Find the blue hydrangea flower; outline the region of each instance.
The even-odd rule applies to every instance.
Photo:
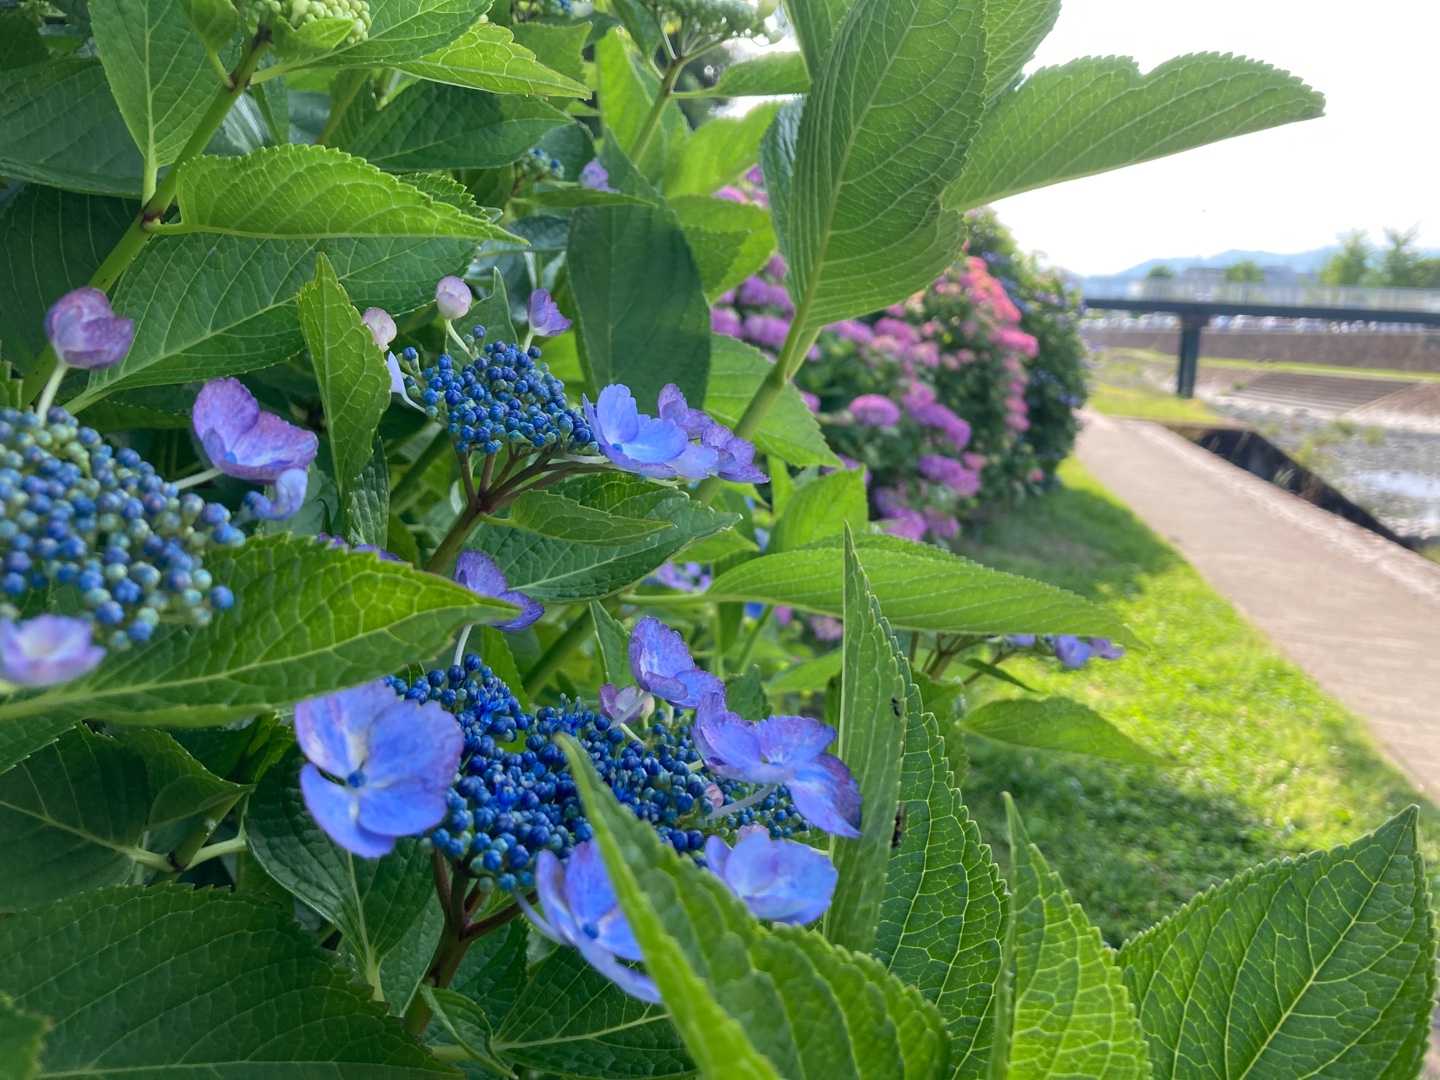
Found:
[[[764,827],[748,826],[741,829],[733,850],[718,836],[708,837],[704,851],[707,865],[742,902],[755,917],[763,920],[800,925],[808,924],[821,916],[831,903],[839,873],[829,858],[819,850],[798,842],[772,838]]]
[[[272,486],[273,497],[261,491],[248,491],[244,498],[245,505],[255,517],[266,520],[279,521],[292,517],[300,508],[304,502],[308,488],[308,473],[302,469],[290,469],[281,473]]]
[[[92,625],[83,619],[46,614],[20,622],[0,619],[0,680],[20,686],[49,686],[75,679],[94,669],[104,657],[106,650],[92,643]]]
[[[530,920],[541,934],[560,944],[576,947],[587,962],[628,994],[657,1005],[662,999],[652,978],[620,961],[643,961],[643,955],[614,892],[597,844],[593,840],[578,844],[564,864],[550,851],[541,852],[536,869],[536,885],[544,914],[537,911],[521,896],[516,895]]]
[[[1035,634],[1013,634],[1007,636],[1006,641],[1012,646],[1018,648],[1033,648],[1037,639]]]
[[[528,325],[531,332],[535,335],[549,337],[555,336],[568,330],[572,324],[559,310],[550,293],[544,289],[537,289],[530,294],[527,306]]]
[[[697,668],[680,634],[653,617],[647,616],[636,621],[629,641],[628,654],[633,676],[639,686],[678,707],[696,708],[707,695],[723,695],[723,683],[715,676]]]
[[[473,300],[473,295],[469,287],[461,278],[454,276],[446,276],[437,283],[435,296],[437,308],[444,319],[451,320],[461,319],[468,312]]]
[[[673,464],[690,446],[688,435],[675,424],[640,413],[631,392],[623,385],[610,385],[601,390],[594,405],[582,398],[584,414],[599,449],[617,468],[654,478],[672,478],[679,474]]]
[[[1072,635],[1055,635],[1052,645],[1056,657],[1064,668],[1074,670],[1084,667],[1092,655],[1092,649],[1087,641]]]
[[[591,190],[613,193],[615,189],[609,185],[609,173],[599,159],[591,159],[581,170],[579,176],[580,185]]]
[[[834,729],[810,717],[779,715],[752,724],[726,708],[722,694],[710,692],[700,704],[692,734],[707,766],[719,776],[761,784],[784,785],[798,812],[812,825],[832,834],[853,838],[859,837],[860,797],[859,787],[847,766],[833,755],[823,752],[836,737]]]
[[[464,738],[454,718],[437,705],[398,698],[386,681],[380,680],[356,688],[300,702],[295,711],[295,736],[308,761],[301,771],[300,784],[307,810],[333,841],[354,854],[374,858],[390,852],[397,838],[424,833],[444,818],[447,808],[446,796],[459,765]]]
[[[1093,637],[1089,639],[1094,655],[1102,659],[1109,660],[1120,660],[1125,654],[1124,647],[1114,644],[1109,638]]]
[[[507,602],[521,609],[516,618],[494,624],[497,629],[507,632],[517,632],[531,625],[544,614],[543,605],[518,591],[509,589],[504,573],[489,555],[475,551],[465,551],[458,556],[454,580],[477,594]]]
[[[755,449],[753,444],[737,435],[727,427],[711,418],[701,410],[690,408],[683,394],[675,384],[667,384],[659,394],[658,409],[660,418],[674,423],[691,436],[699,439],[699,447],[713,453],[714,461],[709,467],[721,479],[745,483],[764,483],[768,478],[767,473],[753,465]]]
[[[94,287],[83,287],[67,293],[52,305],[45,318],[46,335],[59,360],[72,367],[92,370],[110,367],[120,362],[129,350],[134,336],[134,321],[115,315],[104,292]]]
[[[599,690],[599,701],[602,714],[617,723],[628,724],[638,720],[646,720],[652,715],[655,705],[653,695],[636,686],[617,688],[614,684],[606,683]]]
[[[192,427],[213,467],[221,474],[273,486],[276,494],[272,498],[258,492],[248,493],[245,503],[257,517],[280,521],[293,515],[304,501],[308,479],[307,471],[318,450],[317,435],[262,410],[249,390],[235,378],[225,378],[208,381],[197,397],[192,413]]]

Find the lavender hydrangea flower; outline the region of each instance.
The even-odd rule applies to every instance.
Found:
[[[700,438],[700,449],[713,451],[716,459],[710,469],[721,479],[742,483],[764,483],[769,476],[753,464],[755,446],[700,410],[689,407],[684,395],[675,384],[668,384],[661,390],[658,401],[658,409],[661,419],[674,423],[689,435]]]
[[[255,482],[273,483],[286,471],[307,469],[318,452],[318,439],[314,433],[286,422],[274,414],[262,411],[251,392],[235,378],[222,378],[207,382],[197,397],[192,413],[192,428],[212,465],[225,475]]]
[[[382,350],[386,350],[398,334],[398,329],[392,317],[383,309],[376,307],[366,308],[362,315],[362,321],[370,331],[377,346]]]
[[[794,841],[772,839],[764,826],[752,825],[741,829],[733,849],[717,836],[708,837],[704,849],[707,866],[745,905],[755,918],[796,925],[808,924],[821,916],[830,904],[839,874],[829,858],[819,850]]]
[[[134,336],[134,320],[115,316],[105,292],[93,287],[82,287],[66,294],[54,303],[46,314],[45,325],[46,336],[60,361],[67,366],[90,370],[110,367],[120,362],[129,350]]]
[[[303,505],[308,489],[308,472],[303,469],[289,469],[279,475],[272,486],[274,492],[273,497],[261,491],[248,491],[244,499],[245,505],[255,517],[266,520],[279,521],[292,517]]]
[[[520,614],[514,619],[494,624],[497,629],[506,632],[520,631],[531,625],[544,614],[543,605],[518,591],[509,589],[504,573],[489,555],[475,551],[464,551],[458,557],[455,572],[455,581],[477,594],[507,602],[520,608]]]
[[[1093,653],[1090,643],[1072,635],[1056,635],[1053,641],[1053,647],[1056,657],[1064,668],[1074,670],[1084,667]]]
[[[536,930],[554,942],[577,948],[587,962],[628,994],[656,1005],[662,1000],[653,979],[620,961],[642,961],[643,955],[616,896],[595,840],[579,843],[564,864],[549,849],[539,852],[536,869],[536,885],[543,912],[536,911],[519,892],[516,897]]]
[[[678,475],[676,463],[691,446],[686,432],[671,422],[639,413],[634,397],[625,386],[613,384],[601,390],[594,406],[586,398],[581,401],[587,422],[602,453],[620,469],[655,478],[672,478]]]
[[[92,643],[92,625],[83,619],[46,614],[20,622],[0,619],[0,680],[19,686],[49,686],[69,681],[92,671],[105,656],[105,649]]]
[[[899,406],[887,397],[877,394],[866,394],[855,397],[849,404],[849,412],[856,422],[865,426],[885,428],[891,427],[899,421],[901,414]]]
[[[608,171],[596,157],[585,164],[579,174],[579,182],[582,187],[592,190],[612,193],[616,190],[610,186]]]
[[[727,307],[716,307],[711,309],[710,318],[712,333],[737,338],[742,337],[743,329],[739,315],[732,309]]]
[[[715,676],[696,667],[681,635],[653,617],[647,615],[636,622],[629,641],[628,654],[633,676],[639,686],[678,707],[695,708],[708,695],[723,694],[723,683]]]
[[[1034,648],[1037,638],[1035,634],[1011,634],[1006,637],[1007,643],[1017,648]]]
[[[809,717],[777,715],[753,724],[727,710],[722,694],[713,691],[702,699],[691,734],[707,766],[723,777],[759,784],[785,785],[798,812],[813,826],[836,835],[853,838],[859,836],[861,800],[858,785],[847,766],[833,755],[824,752],[837,735],[833,728]]]
[[[565,332],[573,323],[562,314],[548,291],[544,289],[536,289],[530,295],[527,306],[528,323],[531,333],[540,336],[551,337]]]
[[[917,468],[921,475],[932,482],[944,485],[963,497],[971,497],[978,493],[980,482],[979,476],[966,468],[960,461],[939,455],[926,454],[920,456],[917,462]]]
[[[880,519],[881,528],[889,534],[900,538],[918,541],[922,540],[929,526],[924,513],[908,508],[902,507]]]
[[[782,348],[790,330],[790,320],[768,314],[752,314],[745,317],[743,327],[745,339],[770,350],[777,351]]]
[[[385,681],[379,680],[359,687],[300,702],[295,711],[295,736],[308,761],[300,773],[301,792],[310,814],[333,841],[354,854],[375,859],[391,851],[397,838],[423,833],[441,821],[447,812],[446,793],[453,781],[463,747],[463,734],[455,719],[436,702],[419,703],[398,697]]]
[[[442,317],[448,320],[460,319],[469,311],[473,298],[470,288],[461,278],[452,275],[444,277],[437,283],[435,297],[437,308]]]
[[[1110,639],[1101,637],[1091,637],[1089,641],[1095,655],[1101,659],[1110,660],[1119,660],[1125,655],[1125,649],[1121,646],[1114,644]]]

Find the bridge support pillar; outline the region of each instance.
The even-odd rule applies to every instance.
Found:
[[[1199,361],[1201,332],[1209,320],[1207,315],[1187,314],[1181,316],[1176,387],[1177,396],[1184,398],[1193,398],[1194,394]]]

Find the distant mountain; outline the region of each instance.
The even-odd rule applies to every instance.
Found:
[[[1261,266],[1283,266],[1301,273],[1312,273],[1318,271],[1328,258],[1340,250],[1337,244],[1302,252],[1286,254],[1264,251],[1232,249],[1210,256],[1190,256],[1150,259],[1110,276],[1126,278],[1144,278],[1153,267],[1164,265],[1178,272],[1191,267],[1226,267],[1242,261],[1252,261]]]

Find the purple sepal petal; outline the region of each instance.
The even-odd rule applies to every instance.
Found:
[[[226,378],[208,381],[197,397],[192,413],[192,427],[212,465],[226,475],[256,482],[273,483],[287,470],[308,468],[318,452],[318,438],[314,433],[290,424],[273,414],[262,412],[250,391],[238,380]]]
[[[513,619],[492,624],[503,632],[516,632],[530,626],[543,615],[544,609],[541,604],[518,590],[510,590],[504,575],[493,559],[485,553],[467,550],[458,557],[455,574],[456,581],[477,594],[510,603],[520,609],[520,614]]]
[[[620,962],[615,955],[604,950],[598,943],[592,942],[582,936],[577,945],[582,955],[595,969],[608,978],[627,994],[652,1004],[662,1004],[662,999],[659,990],[652,978],[645,974]]]
[[[598,158],[589,160],[581,170],[578,178],[581,186],[593,190],[612,193],[616,190],[610,186],[608,171]]]
[[[697,669],[681,636],[654,617],[647,616],[637,621],[630,638],[628,651],[632,672],[638,685],[677,706],[695,708],[708,693],[723,693],[723,683],[715,676]]]
[[[295,706],[294,725],[296,741],[307,759],[332,775],[343,778],[361,768],[368,753],[368,727],[354,720],[369,710],[381,708],[389,702],[380,699],[381,690],[393,701],[395,693],[383,684],[373,683],[324,696],[303,700]]]
[[[359,813],[358,820],[363,828],[384,836],[408,836],[423,833],[439,824],[447,813],[445,787],[438,790],[425,777],[415,777],[396,780],[383,787],[367,782],[358,792]]]
[[[598,845],[592,842],[578,845],[565,867],[565,896],[570,911],[582,933],[596,942],[607,951],[633,961],[643,960],[643,955],[616,897]]]
[[[861,798],[857,782],[844,763],[832,755],[822,754],[813,762],[798,769],[786,784],[797,810],[811,825],[832,834],[850,838],[859,838]]]
[[[1065,669],[1076,670],[1084,667],[1092,655],[1092,649],[1089,643],[1072,635],[1056,635],[1053,641],[1053,647],[1055,655]]]
[[[387,353],[385,362],[390,381],[390,393],[405,396],[406,390],[404,376],[397,359],[393,353]]]
[[[613,684],[607,683],[601,686],[598,696],[602,712],[611,719],[619,723],[628,723],[634,719],[648,717],[654,709],[654,700],[652,695],[636,686],[618,688]]]
[[[834,740],[836,733],[832,727],[810,717],[789,715],[777,715],[764,719],[755,725],[760,751],[765,762],[792,770],[815,760]]]
[[[393,318],[383,309],[376,307],[366,308],[362,315],[362,321],[370,331],[377,346],[382,350],[387,349],[397,336],[398,330]]]
[[[244,501],[246,506],[255,517],[266,520],[279,521],[292,517],[303,505],[308,487],[308,473],[306,469],[298,468],[283,471],[274,483],[274,498],[257,491],[246,492]]]
[[[763,827],[750,826],[743,829],[733,850],[726,849],[723,842],[714,837],[707,841],[706,856],[710,867],[757,919],[803,926],[820,917],[830,905],[839,874],[829,858],[818,850],[794,841],[772,839]]]
[[[767,765],[761,751],[758,727],[726,709],[722,693],[713,692],[705,695],[697,710],[692,736],[704,762],[711,771],[725,778],[761,783],[781,783],[787,779],[787,770]]]
[[[540,336],[554,336],[568,330],[572,324],[570,320],[563,316],[549,292],[544,289],[537,289],[530,294],[527,306],[528,323],[531,331]]]
[[[115,316],[105,292],[89,286],[68,292],[52,305],[45,318],[46,335],[58,358],[72,367],[90,370],[110,367],[120,362],[129,350],[134,338],[134,320]]]
[[[46,614],[17,623],[10,620],[0,620],[0,678],[15,685],[46,686],[66,682],[86,674],[97,666],[105,656],[105,648],[92,644],[92,628],[89,622],[75,618]]]
[[[365,769],[368,787],[383,788],[402,782],[417,781],[442,798],[454,780],[454,774],[464,746],[464,735],[456,719],[436,701],[418,703],[397,697],[384,682],[367,684],[375,698],[383,691],[391,693],[389,702],[375,702],[369,727],[368,754]],[[436,822],[402,830],[407,833],[421,831]]]
[[[338,845],[354,854],[369,858],[378,858],[390,852],[394,848],[395,838],[374,833],[360,825],[358,820],[359,808],[358,801],[349,789],[325,779],[314,765],[306,764],[300,773],[300,784],[304,801],[308,811],[325,833]]]
[[[1107,660],[1117,660],[1123,658],[1125,654],[1125,647],[1114,644],[1109,638],[1096,637],[1088,639],[1095,656]]]

